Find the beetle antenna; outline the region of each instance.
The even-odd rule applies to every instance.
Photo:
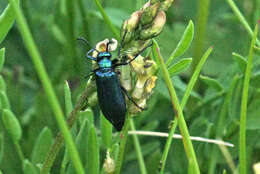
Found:
[[[77,40],[82,41],[88,45],[88,46],[92,48],[99,53],[100,53],[97,49],[92,47],[90,43],[83,37],[79,37],[78,39],[77,37]]]
[[[109,44],[113,43],[113,41],[110,41],[107,43],[106,52],[108,52],[109,46]]]

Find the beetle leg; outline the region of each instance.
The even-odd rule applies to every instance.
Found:
[[[129,64],[130,63],[136,59],[140,54],[144,52],[147,48],[152,46],[153,44],[153,42],[151,42],[151,43],[138,52],[134,57],[134,59],[133,57],[130,61],[116,64],[115,65],[114,67],[125,65]]]
[[[116,58],[112,60],[112,65],[114,65],[120,60]]]
[[[143,108],[138,105],[131,97],[128,93],[126,89],[122,86],[121,85],[121,89],[123,92],[132,103],[141,110],[147,110],[147,108]]]
[[[91,50],[87,52],[86,57],[94,61],[96,61],[98,60],[94,57],[90,56],[91,53],[97,49],[91,49]]]

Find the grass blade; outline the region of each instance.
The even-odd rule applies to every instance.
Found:
[[[87,147],[86,145],[87,150],[87,154],[86,171],[88,173],[95,174],[99,174],[99,170],[100,166],[99,161],[99,144],[98,144],[96,132],[94,126],[92,125],[90,129],[89,133],[87,137]]]
[[[43,163],[44,160],[46,155],[50,148],[53,142],[52,132],[51,131],[48,127],[44,127],[43,129],[37,138],[37,139],[33,148],[32,154],[31,156],[31,160],[33,164]]]
[[[249,49],[248,63],[246,68],[244,81],[242,95],[241,109],[240,118],[240,123],[239,142],[239,158],[240,174],[245,174],[247,173],[247,169],[246,150],[246,124],[247,110],[247,106],[248,94],[250,78],[253,62],[253,56],[254,48],[253,48],[256,42],[257,33],[258,31],[258,25],[256,25],[255,28],[253,37],[251,42],[250,51]]]
[[[172,102],[173,109],[176,114],[176,116],[178,120],[178,124],[180,128],[181,133],[183,137],[183,142],[187,158],[191,160],[193,160],[192,161],[194,165],[194,169],[193,173],[195,174],[199,174],[200,172],[198,164],[196,157],[190,137],[185,120],[184,119],[184,118],[181,105],[179,103],[175,90],[171,81],[170,76],[160,52],[158,45],[155,40],[153,47],[154,47],[155,53],[155,57],[159,60],[161,68],[162,68],[163,76],[164,79],[170,95]]]
[[[5,60],[5,48],[1,48],[3,49],[0,49],[0,72],[2,70]],[[0,32],[1,34],[1,30]]]
[[[52,108],[57,121],[61,131],[67,144],[71,157],[76,169],[79,174],[84,174],[84,170],[80,161],[79,156],[74,143],[72,137],[64,119],[63,113],[53,89],[51,82],[48,76],[41,57],[33,39],[30,31],[24,16],[19,6],[16,2],[15,0],[9,0],[9,1],[14,9],[15,14],[17,19],[18,27],[26,47],[34,64],[36,70],[41,81]],[[47,172],[44,173],[48,173],[48,170]]]
[[[102,141],[106,148],[111,148],[112,144],[112,124],[106,119],[102,113],[100,115],[101,118],[100,119],[101,125],[100,123],[101,127],[101,131]]]
[[[95,0],[96,6],[97,4],[98,9],[103,17],[105,22],[108,26],[115,36],[118,41],[120,39],[120,35],[118,29],[116,29],[116,28],[112,23],[110,19],[104,10],[99,0]]]

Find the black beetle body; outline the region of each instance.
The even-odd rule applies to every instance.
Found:
[[[117,63],[118,59],[111,60],[111,54],[108,50],[110,42],[108,42],[106,46],[106,51],[101,52],[96,49],[92,49],[87,53],[86,57],[92,60],[97,62],[99,68],[92,70],[94,77],[95,75],[97,89],[98,99],[102,113],[103,113],[107,120],[109,120],[118,131],[121,131],[125,121],[126,109],[126,105],[124,93],[128,98],[128,99],[134,103],[139,109],[143,110],[143,108],[137,105],[137,103],[130,97],[125,89],[121,86],[120,81],[118,77],[117,72],[115,72],[115,68],[123,65],[127,65],[137,58],[139,54],[141,54],[147,47],[151,46],[151,44],[142,49],[134,58],[127,62]],[[90,54],[95,51],[98,52],[97,57],[92,57]],[[121,44],[118,52],[118,57],[120,57],[120,53],[122,46]],[[78,38],[84,41],[88,43],[84,38]]]

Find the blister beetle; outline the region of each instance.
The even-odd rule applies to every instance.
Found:
[[[127,96],[129,100],[135,104],[139,109],[144,110],[144,108],[140,107],[130,96],[127,91],[120,83],[117,73],[115,69],[119,66],[127,65],[136,59],[144,50],[152,45],[151,43],[145,47],[129,61],[125,62],[117,63],[120,61],[116,58],[112,60],[111,59],[112,56],[108,49],[109,49],[110,40],[106,46],[106,51],[99,51],[95,48],[93,48],[87,52],[86,57],[91,60],[97,62],[99,68],[93,69],[91,75],[95,76],[96,83],[97,89],[98,101],[102,112],[106,119],[110,121],[117,131],[121,131],[125,121],[126,110],[126,106],[125,95]],[[124,35],[119,47],[118,52],[118,59],[121,55],[120,54],[122,47],[122,45],[125,35]],[[82,40],[90,45],[86,39],[82,38],[78,38],[78,40]],[[96,57],[93,57],[91,54],[95,51],[98,53]]]

